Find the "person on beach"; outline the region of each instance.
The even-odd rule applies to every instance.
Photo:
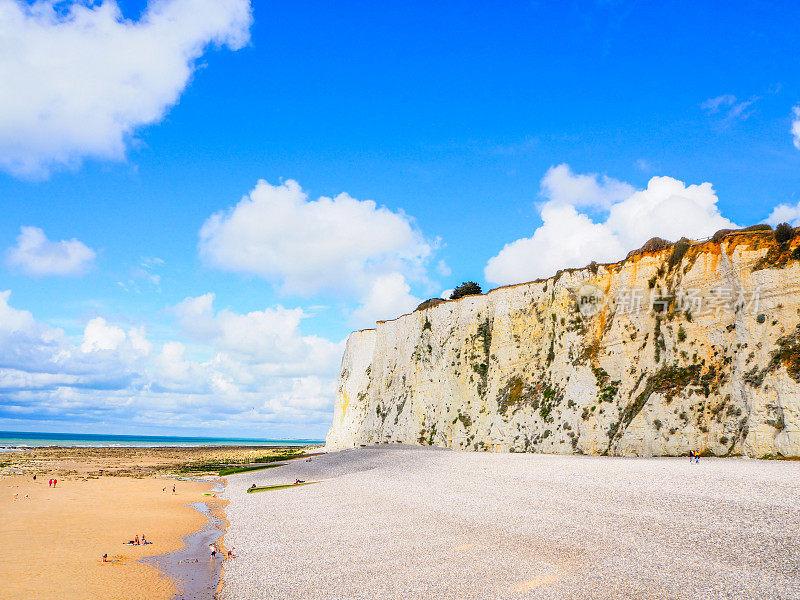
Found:
[[[53,479],[53,487],[55,488],[57,484],[57,479]]]
[[[212,561],[215,560],[217,550],[215,545],[214,544],[210,544],[209,547]]]
[[[174,494],[176,493],[176,489],[175,484],[173,484],[172,493]]]
[[[231,547],[227,552],[227,557],[230,558],[236,557],[235,552],[234,554],[235,547]]]
[[[693,463],[694,461],[694,450],[690,450],[688,455],[690,463]]]
[[[102,555],[102,560],[104,563],[108,562],[108,557],[107,553],[104,553],[103,557]]]
[[[135,538],[135,545],[140,545],[140,540],[138,535],[136,535]]]
[[[48,484],[49,487],[52,487],[52,482],[54,481],[51,479],[53,478],[49,479]]]
[[[148,543],[144,534],[142,534],[141,541],[142,545],[147,545]]]

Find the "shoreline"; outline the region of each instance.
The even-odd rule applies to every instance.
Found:
[[[56,488],[49,485],[49,477],[12,476],[0,478],[0,510],[4,517],[0,523],[0,546],[11,550],[0,563],[0,580],[4,582],[4,597],[12,599],[47,597],[55,600],[122,599],[130,596],[130,589],[142,590],[152,600],[166,600],[173,597],[177,583],[143,559],[176,551],[183,546],[182,537],[203,527],[207,519],[187,504],[204,499],[202,495],[210,486],[204,483],[147,477],[140,478],[107,476],[83,479],[58,477]],[[145,536],[148,545],[134,545],[127,542]],[[104,553],[110,562],[102,562]]]
[[[220,587],[222,582],[226,551],[223,540],[228,524],[224,514],[224,508],[227,502],[215,497],[186,504],[204,516],[207,522],[199,529],[182,536],[183,547],[168,553],[142,558],[141,561],[156,568],[165,576],[172,580],[176,589],[176,594],[185,600],[212,600]],[[225,479],[219,481],[197,480],[205,483],[209,483],[214,494],[221,494],[225,488]],[[209,557],[208,545],[214,543],[218,549],[219,555],[212,563]]]
[[[242,465],[255,459],[280,455],[280,449],[259,447],[131,448],[95,448],[55,447],[0,454],[0,543],[11,552],[0,563],[0,579],[3,583],[3,597],[15,600],[45,597],[55,600],[126,600],[132,597],[146,597],[151,600],[171,600],[186,582],[197,581],[196,569],[184,568],[195,563],[181,563],[181,571],[159,567],[188,551],[204,530],[217,527],[211,538],[218,545],[220,574],[225,555],[224,537],[227,523],[222,489],[212,493],[213,487],[225,481],[214,472],[225,464]],[[210,563],[207,541],[194,548],[197,565]],[[125,542],[146,535],[149,545],[129,545]],[[209,592],[195,597],[211,599],[219,583],[214,578]],[[54,478],[59,481],[55,489],[47,483]],[[105,553],[111,562],[101,561]]]

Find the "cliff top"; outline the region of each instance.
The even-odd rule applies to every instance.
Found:
[[[694,240],[686,238],[673,242],[656,237],[649,239],[641,248],[631,251],[620,261],[605,263],[592,262],[585,266],[560,269],[552,276],[496,287],[481,295],[489,295],[497,291],[559,279],[562,274],[588,270],[595,275],[601,266],[608,271],[621,269],[630,261],[638,261],[645,257],[662,255],[670,251],[668,261],[671,267],[685,260],[693,262],[700,253],[709,252],[718,254],[722,252],[722,243],[727,242],[727,252],[741,245],[747,245],[750,249],[767,248],[774,251],[769,260],[769,266],[781,266],[788,261],[791,248],[789,243],[796,235],[799,229],[781,225],[774,229],[768,224],[760,224],[738,229],[723,229],[718,231],[709,238]],[[422,303],[413,311],[391,319],[377,321],[377,325],[398,320],[419,311],[423,311],[447,302],[459,302],[476,296],[466,296],[452,301],[439,298],[431,299]],[[374,330],[376,328],[365,328],[357,332]]]

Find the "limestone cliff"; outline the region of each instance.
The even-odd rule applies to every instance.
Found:
[[[772,231],[721,232],[707,242],[650,243],[619,263],[562,271],[549,279],[499,288],[488,293],[445,302],[352,334],[348,339],[338,384],[333,424],[326,440],[330,448],[380,443],[418,443],[473,450],[628,455],[680,455],[693,448],[712,455],[800,456],[800,237],[778,245]]]

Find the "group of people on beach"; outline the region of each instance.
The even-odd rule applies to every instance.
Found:
[[[48,483],[49,487],[56,487],[57,483],[57,479],[50,479]]]
[[[145,535],[143,533],[141,537],[141,539],[137,534],[134,539],[127,542],[125,543],[128,545],[145,545],[152,544],[152,542],[148,542]]]
[[[212,543],[213,544],[209,544],[210,555],[212,561],[216,559],[216,556],[218,551],[216,545]],[[227,552],[227,558],[234,558],[238,555],[235,554],[235,547],[232,546]]]
[[[700,454],[694,450],[690,450],[689,453],[689,457],[690,463],[699,464],[699,462]]]

